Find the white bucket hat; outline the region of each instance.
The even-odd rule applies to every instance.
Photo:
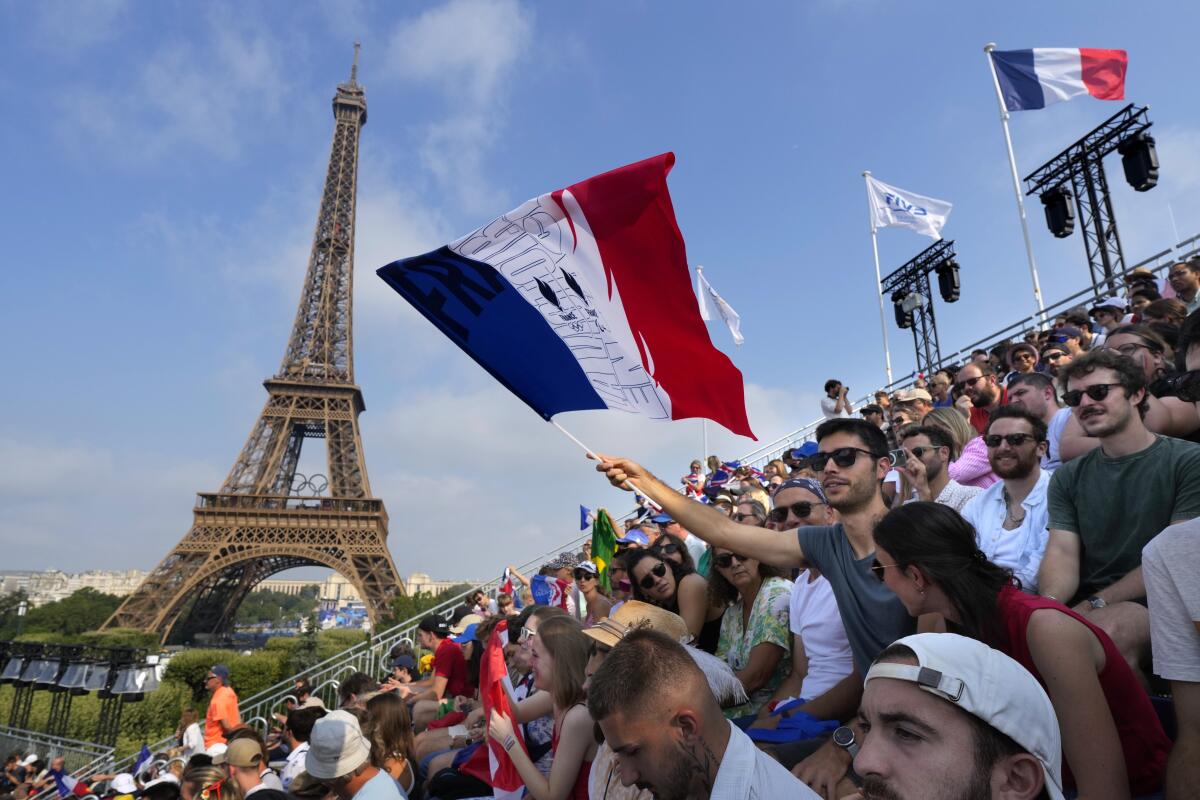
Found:
[[[312,729],[304,769],[316,780],[331,780],[351,773],[368,760],[370,755],[370,744],[362,733],[357,718],[343,710],[336,710],[317,720]]]
[[[1034,676],[1012,658],[976,640],[950,633],[924,633],[898,639],[894,644],[906,646],[916,654],[918,666],[894,663],[876,663],[871,666],[864,683],[881,677],[915,683],[920,689],[952,703],[1009,737],[1018,745],[1041,762],[1045,778],[1045,787],[1051,800],[1063,800],[1061,769],[1062,750],[1060,732],[1054,709],[1045,691]]]

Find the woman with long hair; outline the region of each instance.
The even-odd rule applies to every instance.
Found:
[[[556,616],[542,622],[532,640],[532,665],[535,687],[548,693],[552,696],[554,725],[551,749],[553,753],[549,777],[543,776],[517,742],[513,720],[494,711],[489,722],[489,736],[504,747],[525,784],[528,794],[535,800],[587,800],[590,768],[598,746],[593,735],[593,723],[586,706],[584,686],[591,642],[575,619],[567,616]]]
[[[936,612],[944,618],[949,630],[981,641],[1017,660],[1040,681],[1054,706],[1062,734],[1065,786],[1078,788],[1080,797],[1130,797],[1159,791],[1171,745],[1146,694],[1125,659],[1104,631],[1056,601],[1021,592],[1009,571],[989,562],[977,546],[975,530],[954,510],[932,502],[915,502],[890,511],[875,527],[875,575],[897,594],[912,617]]]
[[[612,600],[600,589],[599,571],[595,563],[590,560],[585,560],[576,565],[573,571],[573,576],[575,584],[586,604],[587,613],[583,621],[584,627],[590,627],[602,619],[608,617],[612,606]]]
[[[667,560],[650,550],[637,549],[628,551],[624,557],[624,563],[635,599],[651,603],[677,614],[685,620],[693,637],[699,638],[706,619],[709,606],[707,598],[707,583],[704,578],[671,560]]]
[[[943,430],[949,435],[953,443],[947,470],[951,479],[963,485],[986,488],[999,481],[989,465],[987,451],[982,438],[958,409],[953,407],[933,408],[922,418],[920,424],[933,426]]]
[[[710,606],[724,607],[716,655],[726,660],[744,686],[749,699],[748,703],[725,711],[730,718],[756,714],[791,670],[791,634],[789,624],[789,606],[792,584],[783,570],[719,547],[713,550],[712,567],[707,587]]]
[[[184,759],[190,759],[192,755],[204,752],[203,732],[199,723],[200,715],[195,707],[189,706],[182,711],[179,724],[176,733],[176,741],[181,750],[181,754]]]
[[[681,538],[673,534],[664,532],[648,549],[662,559],[672,561],[681,566],[686,570],[695,571],[696,567],[694,560],[686,545]]]
[[[184,771],[180,783],[181,800],[242,800],[242,794],[236,781],[228,778],[223,767],[214,765],[190,767]]]
[[[371,745],[371,763],[391,776],[410,798],[416,786],[416,765],[414,736],[407,705],[398,695],[392,692],[378,694],[368,700],[366,706],[368,717],[366,733]]]

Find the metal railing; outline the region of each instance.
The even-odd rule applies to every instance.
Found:
[[[65,769],[72,774],[83,775],[95,774],[107,768],[112,762],[113,748],[83,741],[0,725],[0,752],[6,756],[11,753],[18,752],[24,755],[35,753],[48,765],[52,759],[62,756],[65,762]],[[37,797],[57,796],[56,788],[52,786],[41,792]]]

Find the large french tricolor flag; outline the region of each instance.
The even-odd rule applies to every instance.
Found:
[[[378,275],[494,377],[546,419],[565,411],[608,408],[669,420],[702,417],[718,422],[733,432],[754,438],[746,414],[742,373],[711,342],[693,294],[684,241],[676,221],[666,179],[675,159],[669,152],[595,177],[531,200],[460,239],[424,255],[396,261],[378,270]]]
[[[1078,48],[1039,48],[991,52],[1004,102],[1008,111],[1041,109],[1051,104],[1087,94],[1101,100],[1120,100],[1124,98],[1125,78],[1128,59],[1125,50]]]

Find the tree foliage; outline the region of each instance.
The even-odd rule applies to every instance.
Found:
[[[399,623],[419,616],[449,599],[470,589],[470,584],[458,584],[436,594],[424,592],[397,597],[392,600],[391,605],[394,616],[392,622]]]
[[[123,599],[85,586],[63,599],[29,609],[24,621],[22,638],[61,642],[74,642],[80,634],[97,629],[112,615]],[[23,591],[0,597],[0,639],[15,639],[20,627],[16,609],[24,595]]]
[[[298,596],[272,590],[257,590],[249,593],[237,611],[236,622],[244,624],[263,623],[275,624],[290,620],[298,620],[307,616],[315,610],[318,600],[319,587],[315,585],[303,588]]]

